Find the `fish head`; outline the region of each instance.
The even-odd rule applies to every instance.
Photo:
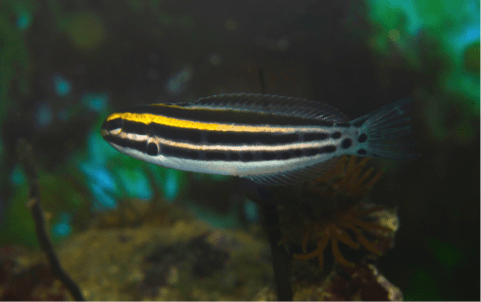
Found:
[[[119,116],[115,114],[110,114],[103,123],[101,127],[101,133],[104,138],[111,135],[113,136],[117,136],[121,133],[124,122],[122,118],[122,117]]]

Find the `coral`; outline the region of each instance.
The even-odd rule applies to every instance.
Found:
[[[344,258],[339,250],[338,241],[341,242],[354,249],[359,249],[360,245],[369,251],[377,255],[382,255],[381,250],[372,243],[363,235],[362,231],[373,232],[377,230],[383,230],[389,232],[393,231],[391,229],[372,222],[368,222],[360,219],[383,208],[376,206],[366,209],[356,206],[351,208],[346,212],[337,213],[331,216],[330,220],[318,222],[306,227],[302,240],[302,248],[305,253],[311,234],[317,239],[317,246],[315,250],[306,254],[295,254],[294,257],[300,260],[307,260],[316,257],[318,257],[320,267],[322,270],[324,261],[323,254],[330,240],[333,254],[337,262],[345,266],[353,267],[354,263],[348,261]],[[346,230],[351,230],[357,238],[357,242],[353,241]]]
[[[325,186],[326,184],[330,185],[331,191],[331,195],[339,194],[340,193],[352,195],[359,198],[367,194],[370,189],[375,185],[382,175],[382,172],[378,171],[373,177],[372,175],[374,171],[374,167],[371,167],[367,170],[364,169],[369,161],[369,158],[363,158],[358,162],[356,162],[358,158],[354,156],[350,156],[344,155],[332,169],[315,180],[312,184],[314,186]],[[324,193],[319,189],[315,189],[316,192],[322,195]]]
[[[316,281],[297,280],[293,282],[294,293],[293,300],[296,301],[399,301],[403,299],[403,295],[399,288],[390,283],[372,264],[363,263],[351,268],[341,266],[334,270],[328,275],[322,278],[322,282]],[[257,293],[253,300],[262,301],[278,301],[273,287],[267,286]]]
[[[374,173],[374,167],[366,167],[369,159],[365,158],[359,161],[354,157],[343,156],[334,168],[314,181],[306,188],[307,192],[302,195],[305,199],[295,203],[295,210],[290,205],[280,212],[285,221],[280,223],[284,233],[284,237],[280,243],[290,242],[299,243],[299,233],[302,234],[300,241],[303,254],[294,254],[294,259],[305,260],[317,257],[321,271],[324,265],[324,252],[329,242],[335,259],[339,264],[350,267],[354,267],[355,263],[346,260],[339,250],[339,242],[343,243],[353,249],[358,249],[362,246],[370,252],[378,256],[392,244],[389,244],[383,248],[379,247],[380,238],[391,238],[397,229],[397,222],[391,226],[382,224],[380,217],[387,211],[382,207],[369,204],[361,201],[380,178],[381,172]],[[374,243],[367,239],[365,235],[366,231],[378,238]],[[315,249],[306,254],[308,244],[314,241]],[[353,240],[351,236],[357,239]]]

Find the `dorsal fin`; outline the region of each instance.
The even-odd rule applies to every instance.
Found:
[[[319,102],[298,98],[274,95],[246,93],[237,93],[233,94],[221,94],[201,98],[191,103],[181,105],[191,108],[216,109],[228,109],[246,111],[254,111],[269,114],[276,114],[306,118],[327,120],[335,122],[343,122],[348,120],[347,117],[338,110],[326,104]]]
[[[268,174],[255,175],[249,176],[241,176],[251,180],[259,184],[269,186],[285,186],[299,184],[309,180],[313,180],[326,172],[332,168],[339,161],[340,157],[336,157],[321,163],[311,166],[287,171]]]

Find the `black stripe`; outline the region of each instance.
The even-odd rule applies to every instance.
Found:
[[[147,146],[147,141],[137,141],[113,135],[105,135],[104,139],[108,142],[122,147],[136,150],[148,155],[155,156],[156,154],[160,154],[178,158],[206,160],[214,160],[237,161],[246,162],[272,160],[283,160],[303,157],[308,156],[313,156],[326,153],[331,153],[336,151],[336,147],[331,145],[320,148],[315,148],[301,149],[282,151],[226,151],[201,151],[169,146],[167,145],[161,145],[159,151],[156,145],[152,143]]]
[[[235,145],[248,145],[253,144],[274,145],[294,143],[299,141],[299,136],[295,133],[286,134],[280,133],[245,133],[229,131],[227,132],[214,132],[210,131],[206,133],[207,137],[207,143],[210,144]]]
[[[352,125],[351,124],[347,122],[342,122],[344,123],[336,123],[335,126],[337,127],[341,127],[348,128]]]
[[[143,153],[147,153],[147,141],[137,141],[119,137],[120,136],[109,135],[105,135],[104,138],[107,142],[112,143],[125,148],[134,149],[139,151]]]
[[[330,136],[334,139],[338,139],[342,136],[341,132],[337,131],[338,132],[335,132]]]
[[[122,128],[123,123],[122,118],[116,118],[114,119],[108,121],[106,120],[102,123],[101,129],[109,131],[112,130]]]
[[[123,132],[128,133],[143,135],[148,135],[149,133],[148,125],[139,122],[131,121],[124,119],[122,129]]]
[[[201,130],[182,128],[160,125],[162,124],[151,123],[147,125],[143,123],[128,120],[124,120],[122,130],[123,132],[128,133],[143,135],[154,136],[179,142],[192,143],[200,143],[202,140],[201,134],[202,132]]]
[[[282,160],[312,156],[328,153],[336,152],[336,147],[331,145],[320,148],[314,148],[285,151],[280,152],[276,151],[271,152],[265,151],[255,151],[257,152],[245,151],[201,151],[191,150],[183,148],[162,145],[159,152],[163,155],[179,158],[190,159],[196,159],[209,161],[213,161],[217,160],[233,162],[250,162],[259,161],[278,160]]]
[[[163,155],[179,158],[191,159],[195,160],[196,159],[201,159],[201,160],[205,159],[205,155],[203,151],[192,150],[188,149],[169,146],[165,145],[161,145],[160,149],[160,153]]]
[[[270,145],[274,145],[325,140],[329,137],[327,133],[303,133],[303,140],[298,133],[264,133],[248,132],[250,133],[229,131],[225,132],[217,131],[209,131],[185,128],[181,128],[153,123],[147,125],[139,122],[124,120],[123,123],[122,131],[126,133],[154,136],[178,142],[200,144],[198,143],[209,144],[234,145],[251,145],[255,144]],[[206,135],[203,138],[202,134]]]
[[[319,141],[327,139],[330,136],[326,133],[305,133],[304,136],[304,140],[305,142],[312,141]]]
[[[193,121],[214,123],[256,125],[275,125],[284,126],[288,125],[293,126],[333,126],[334,122],[320,119],[308,119],[300,117],[280,115],[268,114],[250,111],[230,110],[225,110],[221,109],[217,110],[199,109],[194,110],[175,107],[165,106],[148,105],[130,108],[120,112],[121,113],[127,113],[125,112],[142,114],[147,113],[156,115],[160,115],[177,119],[189,120]]]

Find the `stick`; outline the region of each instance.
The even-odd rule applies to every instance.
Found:
[[[260,206],[261,212],[264,218],[265,228],[270,246],[271,250],[272,260],[278,299],[280,301],[292,301],[293,295],[290,281],[289,262],[288,256],[283,248],[278,244],[282,238],[280,230],[278,227],[279,221],[278,213],[276,205],[270,202],[268,203],[258,203]],[[260,89],[262,94],[266,94],[266,86],[264,72],[264,70],[261,66],[258,70],[258,74],[260,83]]]
[[[48,234],[45,228],[45,217],[40,202],[40,191],[36,167],[33,159],[32,148],[25,139],[19,139],[17,142],[17,152],[20,161],[24,169],[29,182],[29,200],[28,204],[34,220],[36,234],[41,247],[47,256],[52,270],[54,274],[67,288],[75,299],[78,301],[83,301],[85,300],[80,289],[77,285],[63,269],[56,254]]]
[[[279,219],[276,205],[272,204],[268,205],[261,205],[261,211],[264,218],[268,239],[270,245],[275,279],[277,289],[278,301],[292,301],[293,295],[290,282],[289,261],[286,251],[278,244],[281,239],[281,233],[278,227]]]

